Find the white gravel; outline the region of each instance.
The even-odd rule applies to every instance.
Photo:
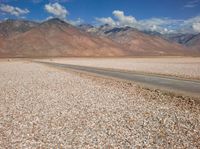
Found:
[[[108,79],[98,78],[73,72],[69,72],[52,68],[38,64],[26,62],[0,62],[0,148],[25,148],[23,149],[32,148],[195,148],[200,148],[200,108],[198,104],[190,98],[176,97],[159,92],[140,88],[132,83],[121,82]]]
[[[199,57],[193,58],[195,57],[162,57],[158,58],[63,58],[51,59],[51,62],[65,63],[68,64],[79,65],[96,67],[107,68],[119,69],[122,70],[135,71],[147,73],[152,73],[156,74],[169,75],[193,79],[200,79],[200,59]],[[44,59],[44,61],[49,61],[49,59]]]

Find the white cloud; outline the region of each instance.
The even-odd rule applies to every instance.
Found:
[[[110,17],[96,18],[96,22],[97,21],[103,24],[108,24],[112,26],[135,26],[137,24],[137,20],[132,16],[125,16],[124,12],[119,10],[115,10],[114,12],[113,10],[113,14],[115,18],[116,19],[114,19]]]
[[[46,4],[45,7],[44,7],[47,12],[54,15],[54,17],[52,16],[47,17],[45,20],[45,21],[51,19],[55,17],[57,17],[66,22],[73,25],[78,25],[84,22],[84,20],[83,20],[80,18],[79,18],[75,20],[68,20],[66,17],[69,13],[66,8],[57,2],[53,3],[52,5],[52,3]],[[69,0],[60,0],[60,2],[66,2]],[[53,1],[57,1],[59,0],[55,0]]]
[[[1,4],[0,6],[0,10],[3,12],[11,15],[18,16],[26,14],[30,12],[28,9],[23,9],[16,7],[11,6],[9,5]]]
[[[117,22],[117,25],[122,26],[132,25],[137,22],[135,18],[132,16],[125,16],[123,11],[118,10],[114,10],[116,11],[113,11],[113,14],[117,20],[116,24]]]
[[[79,18],[75,20],[67,20],[65,21],[75,26],[82,24],[84,21],[83,19]]]
[[[166,25],[174,23],[175,23],[179,20],[173,20],[166,18],[161,18],[163,19],[159,18],[149,18],[151,19],[141,20],[139,21],[140,23],[141,24],[153,26],[154,25]]]
[[[184,33],[200,33],[200,16],[198,16],[184,20],[172,19],[161,19],[157,18],[144,20],[140,20],[139,23],[143,30],[144,29],[151,30],[151,29],[153,25],[154,26],[155,24],[156,28],[154,27],[152,30],[157,31],[163,33],[177,32]]]
[[[107,24],[111,26],[116,26],[116,24],[114,20],[110,17],[106,18],[96,18],[97,21],[103,24]]]
[[[52,14],[56,17],[63,18],[61,19],[67,18],[65,17],[69,14],[68,13],[67,9],[58,3],[57,2],[52,4],[50,3],[45,5],[45,9],[47,12]]]
[[[200,0],[192,0],[188,2],[183,6],[186,8],[193,8],[199,5],[200,1]]]
[[[154,18],[143,20],[137,20],[135,17],[131,16],[126,16],[123,11],[117,10],[116,10],[112,13],[114,17],[114,19],[110,17],[104,18],[96,18],[97,21],[103,24],[108,24],[112,26],[122,27],[124,26],[128,26],[136,28],[140,30],[146,30],[157,31],[162,33],[166,32],[170,32],[173,31],[163,26],[165,26],[169,24],[176,23],[176,21],[174,20],[166,19],[168,18],[162,19],[158,18]]]
[[[200,23],[200,16],[195,16],[197,17],[190,18],[186,20],[184,20],[180,23],[178,32],[189,33],[200,33],[200,31],[198,27]]]
[[[43,21],[45,21],[55,18],[52,16],[50,16],[48,17]]]
[[[114,17],[100,18],[96,18],[96,21],[100,22],[102,24],[108,24],[112,26],[120,27],[127,26],[133,27],[140,30],[156,31],[162,33],[172,33],[176,32],[187,33],[200,33],[200,16],[198,16],[184,20],[173,19],[165,18],[152,18],[148,19],[138,20],[133,16],[126,16],[123,11],[116,10],[112,13]]]
[[[162,33],[167,33],[174,32],[173,28],[176,27],[181,20],[176,20],[165,18],[152,18],[144,20],[139,20],[138,23],[139,27],[138,25],[138,29],[142,30],[146,30],[155,31]]]
[[[193,23],[192,28],[193,26],[194,31],[199,32],[200,32],[200,22],[196,22],[198,23]]]

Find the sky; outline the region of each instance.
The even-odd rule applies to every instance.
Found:
[[[82,24],[91,24],[95,25],[108,24],[112,26],[120,27],[125,26],[129,26],[134,27],[140,30],[144,30],[157,31],[162,33],[169,32],[191,32],[200,33],[200,0],[0,0],[0,20],[11,19],[26,19],[36,21],[44,21],[49,19],[55,17],[62,19],[70,23],[75,25]]]

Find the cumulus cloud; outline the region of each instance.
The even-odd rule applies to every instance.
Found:
[[[174,32],[174,30],[180,22],[182,20],[176,20],[165,18],[149,18],[151,19],[140,20],[138,21],[139,27],[138,25],[138,29],[145,30],[156,31],[162,33],[170,33]]]
[[[137,22],[135,18],[132,16],[125,16],[123,11],[118,10],[114,10],[116,11],[113,11],[113,14],[118,21],[117,22],[116,21],[117,25],[122,26],[132,25]]]
[[[112,26],[122,27],[127,26],[133,27],[138,29],[141,30],[147,30],[156,31],[163,32],[161,33],[172,31],[160,26],[164,26],[168,24],[172,24],[173,21],[175,24],[175,21],[169,19],[165,19],[153,18],[145,20],[138,20],[134,17],[132,16],[128,16],[122,11],[118,10],[114,10],[112,14],[113,14],[114,18],[114,19],[110,17],[104,18],[96,18],[96,22],[97,21],[103,24],[108,24]]]
[[[77,20],[67,20],[65,21],[75,26],[82,24],[84,21],[83,19],[79,18],[75,19]]]
[[[103,24],[107,24],[111,26],[116,26],[116,24],[114,20],[110,17],[106,17],[108,18],[96,18],[97,21]]]
[[[61,19],[67,18],[65,17],[69,14],[68,13],[67,9],[58,3],[56,2],[57,3],[52,3],[54,4],[50,3],[45,5],[45,9],[48,13],[52,14],[56,17],[63,18]]]
[[[119,10],[115,10],[112,14],[113,14],[113,19],[112,17],[102,18],[96,18],[96,22],[97,21],[102,24],[108,24],[112,26],[119,27],[128,26],[133,27],[140,30],[155,31],[162,33],[173,33],[177,32],[186,33],[199,33],[200,31],[200,16],[194,17],[186,20],[182,20],[165,18],[152,18],[148,19],[138,20],[133,16],[126,16],[124,12]]]
[[[44,20],[41,21],[45,21],[55,18],[53,16],[49,16]]]
[[[141,29],[151,30],[160,32],[161,33],[172,33],[176,32],[183,33],[200,33],[200,16],[198,16],[184,20],[172,19],[161,19],[157,18],[144,20],[140,20],[139,23],[141,27]],[[155,26],[157,27],[154,27]]]
[[[166,18],[161,18],[163,19],[159,18],[149,18],[151,19],[141,20],[139,22],[140,24],[153,26],[156,25],[156,26],[161,25],[166,25],[170,24],[177,23],[178,20],[173,20]]]
[[[30,12],[28,9],[22,9],[18,7],[14,7],[10,5],[2,4],[0,6],[0,11],[2,11],[4,13],[10,14],[11,15],[18,16],[22,15],[27,14]]]
[[[196,32],[200,32],[200,22],[196,22],[198,23],[193,23],[192,28],[193,26],[193,28]]]
[[[112,11],[114,12],[112,13],[115,19],[114,19],[110,17],[96,18],[96,22],[97,21],[103,24],[108,24],[112,26],[132,26],[137,24],[137,20],[132,16],[126,16],[123,11],[118,10],[114,10],[116,11]]]
[[[187,32],[185,33],[189,32],[200,33],[199,27],[200,21],[200,16],[198,16],[191,18],[183,21],[183,22],[180,26],[180,30],[183,32]]]
[[[77,26],[75,25],[79,25],[83,23],[85,21],[83,20],[84,19],[78,18],[75,20],[70,20],[65,17],[69,14],[69,13],[65,7],[60,4],[56,2],[54,3],[50,3],[45,5],[45,7],[44,7],[47,12],[51,14],[53,14],[53,16],[51,16],[47,17],[44,21],[46,21],[50,19],[54,19],[52,18],[57,17],[64,21],[68,23]],[[69,0],[62,0],[62,2],[66,2]],[[61,0],[60,1],[61,3]]]

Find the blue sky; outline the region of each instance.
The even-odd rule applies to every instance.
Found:
[[[195,27],[197,31],[200,27],[200,0],[0,0],[0,19],[2,20],[6,18],[25,18],[31,20],[42,21],[48,18],[55,17],[59,17],[75,24],[78,23],[103,24],[106,23],[117,26],[129,25],[135,27],[142,26],[143,29],[147,24],[152,29],[158,30],[162,28],[163,31],[169,29],[167,30],[179,29],[183,28],[191,31]]]

